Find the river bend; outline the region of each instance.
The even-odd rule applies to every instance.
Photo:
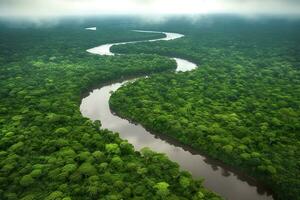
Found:
[[[194,178],[205,178],[204,186],[222,196],[223,198],[233,200],[269,200],[273,199],[269,192],[261,185],[254,180],[242,174],[219,162],[209,158],[192,149],[187,146],[181,144],[175,140],[163,135],[152,134],[140,125],[132,123],[113,114],[109,107],[109,100],[112,91],[115,91],[128,81],[126,81],[109,84],[98,89],[94,89],[87,97],[83,98],[80,106],[80,110],[83,116],[93,120],[100,120],[103,128],[119,133],[121,138],[126,140],[134,146],[137,151],[144,147],[148,147],[155,151],[166,154],[170,160],[178,163],[181,169],[188,171],[192,174]],[[146,33],[163,33],[165,37],[158,39],[139,41],[123,42],[106,44],[86,50],[93,54],[113,56],[114,54],[109,49],[114,45],[142,42],[153,42],[163,40],[174,40],[185,36],[177,33],[134,30],[135,31]],[[194,69],[198,66],[196,64],[180,58],[174,58],[177,64],[177,71],[189,71]],[[87,30],[97,30],[95,28]]]

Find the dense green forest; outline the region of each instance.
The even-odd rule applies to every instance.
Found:
[[[86,49],[110,42],[160,38],[161,34],[147,34],[131,32],[128,28],[113,28],[106,25],[99,31],[85,31],[82,26],[64,26],[55,28],[25,29],[1,27],[0,32],[0,141],[0,199],[23,200],[44,199],[48,200],[93,199],[173,199],[220,199],[216,195],[203,188],[201,180],[193,180],[188,172],[180,171],[178,165],[170,161],[165,155],[156,153],[146,148],[140,152],[136,152],[131,144],[121,139],[118,134],[98,128],[102,124],[98,121],[94,122],[82,117],[79,108],[81,95],[93,86],[130,76],[153,73],[175,69],[175,62],[164,57],[144,54],[112,57],[92,55],[86,52]]]
[[[113,94],[110,100],[110,107],[120,115],[140,123],[147,128],[159,133],[166,134],[207,154],[249,174],[262,181],[274,191],[276,200],[300,199],[300,33],[299,22],[275,21],[227,22],[216,24],[210,22],[188,25],[171,26],[170,29],[185,33],[186,37],[179,40],[165,42],[130,44],[113,47],[113,51],[130,54],[139,52],[172,56],[188,59],[197,63],[200,67],[192,72],[178,73],[166,73],[139,80],[121,88]]]

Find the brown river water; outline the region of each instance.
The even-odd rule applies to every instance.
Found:
[[[111,111],[109,105],[109,100],[111,93],[115,91],[127,82],[132,80],[126,80],[126,81],[109,84],[98,89],[92,90],[87,97],[83,98],[80,106],[80,110],[83,116],[93,120],[100,120],[102,124],[102,128],[105,128],[115,132],[118,132],[121,138],[126,140],[134,146],[137,151],[144,147],[148,147],[154,151],[166,154],[171,160],[179,164],[181,169],[188,171],[192,174],[194,178],[204,178],[204,186],[226,199],[233,200],[269,200],[273,199],[270,191],[265,188],[255,180],[233,169],[218,161],[211,159],[187,146],[181,144],[175,140],[163,135],[158,134],[154,134],[148,131],[140,125],[132,123],[125,119],[120,118]],[[123,42],[110,44],[106,44],[86,50],[91,53],[100,55],[114,55],[110,50],[111,46],[115,45],[140,42],[141,41],[134,41],[132,42]],[[194,69],[198,66],[196,64],[180,58],[174,58],[177,64],[177,71],[189,71]],[[137,31],[139,32],[164,33],[165,37],[153,40],[146,40],[149,42],[153,42],[161,40],[172,40],[184,37],[182,34],[151,31]]]

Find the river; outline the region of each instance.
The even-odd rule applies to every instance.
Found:
[[[222,196],[223,198],[233,200],[269,200],[273,199],[271,193],[260,184],[253,179],[227,166],[220,162],[209,158],[185,145],[181,144],[175,140],[163,135],[155,134],[148,131],[139,124],[134,124],[127,120],[119,117],[112,113],[109,107],[109,100],[112,91],[115,91],[127,82],[131,80],[109,84],[98,89],[94,89],[87,97],[83,98],[80,106],[80,110],[83,116],[93,120],[100,120],[103,128],[119,133],[121,138],[126,140],[134,146],[137,151],[144,147],[148,147],[153,150],[167,155],[169,159],[179,164],[181,169],[188,171],[192,174],[194,178],[204,178],[204,186]],[[86,50],[91,53],[101,55],[115,55],[109,50],[113,45],[117,45],[140,42],[146,41],[133,41],[131,42],[123,42],[110,44],[106,44]],[[178,58],[174,58],[177,64],[177,71],[189,71],[194,69],[198,66],[196,64],[186,60]],[[134,30],[135,31],[147,33],[162,33],[166,36],[160,39],[146,40],[152,42],[163,40],[172,40],[184,37],[184,35],[176,33]]]

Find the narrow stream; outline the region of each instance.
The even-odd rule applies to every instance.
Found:
[[[164,153],[173,161],[178,163],[182,169],[190,172],[194,178],[205,178],[204,186],[222,196],[223,198],[233,200],[269,200],[273,199],[270,192],[254,180],[242,174],[219,162],[202,155],[190,148],[177,142],[177,141],[166,136],[153,134],[149,132],[140,125],[134,124],[113,114],[109,107],[109,99],[111,95],[111,91],[115,91],[129,80],[121,82],[107,85],[98,89],[93,90],[86,98],[82,99],[80,110],[83,116],[93,120],[100,120],[102,124],[102,127],[119,133],[121,138],[127,140],[134,145],[135,149],[139,150],[144,147],[149,147],[153,150],[159,152]],[[115,45],[142,42],[140,41],[134,41],[132,42],[123,42],[110,44],[106,44],[87,50],[90,53],[102,55],[114,55],[110,50],[111,46]],[[177,68],[176,71],[189,71],[195,69],[197,65],[184,59],[174,58],[177,64]],[[148,42],[152,42],[162,40],[170,40],[177,39],[185,36],[181,34],[175,33],[136,30],[134,31],[149,33],[164,33],[165,37],[153,40],[147,40]]]

